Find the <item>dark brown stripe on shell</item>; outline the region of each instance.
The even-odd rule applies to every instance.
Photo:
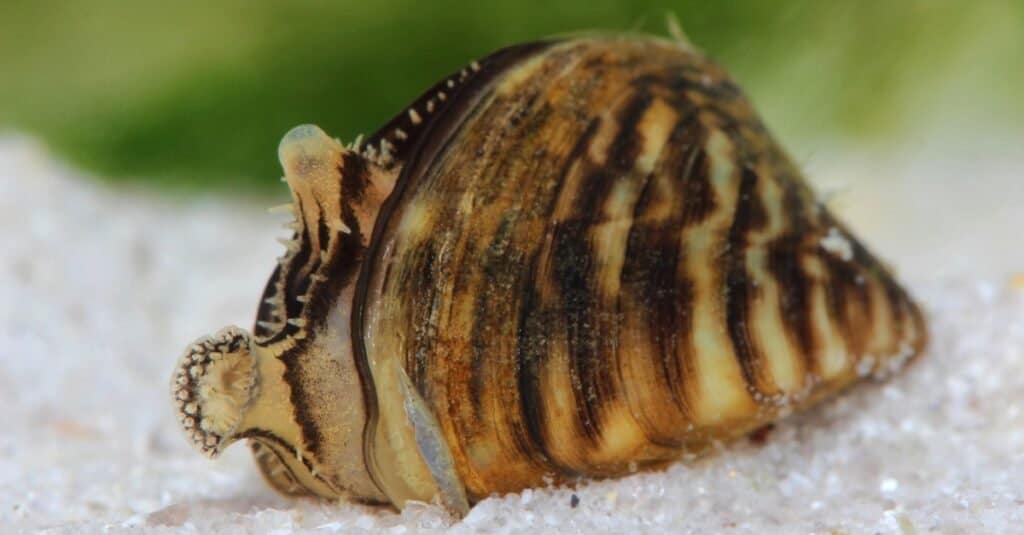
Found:
[[[552,324],[551,311],[545,308],[537,287],[533,284],[542,268],[540,263],[544,248],[538,247],[529,261],[523,279],[529,282],[522,292],[517,325],[515,358],[521,417],[521,421],[531,445],[528,451],[532,451],[544,461],[547,469],[563,476],[577,476],[576,470],[555,461],[551,453],[546,430],[547,425],[542,408],[544,401],[539,379],[544,361],[549,353],[549,338],[546,333],[548,326]],[[542,213],[550,214],[560,196],[570,170],[586,153],[601,124],[600,118],[594,118],[572,148],[557,176],[557,185],[548,205]]]
[[[797,186],[791,183],[792,177],[782,176],[779,183],[785,188],[783,196],[783,212],[788,219],[788,232],[770,243],[768,255],[768,270],[774,277],[780,289],[780,313],[788,337],[794,345],[803,361],[805,374],[816,373],[817,369],[815,336],[812,326],[812,304],[809,298],[812,282],[801,265],[802,256],[806,253],[804,243],[808,228],[804,204]]]
[[[704,148],[700,148],[693,153],[693,162],[687,166],[691,172],[683,177],[684,190],[683,195],[682,228],[699,224],[716,211],[718,206],[710,179],[710,161]]]
[[[889,307],[892,312],[892,319],[891,328],[896,338],[898,339],[902,338],[905,328],[904,324],[906,313],[904,306],[909,300],[903,289],[897,284],[890,274],[886,273],[883,268],[879,270],[885,274],[879,278],[882,285]]]
[[[750,331],[751,305],[758,297],[758,289],[753,283],[746,269],[747,234],[764,226],[767,218],[758,193],[758,175],[753,169],[746,167],[742,169],[733,221],[725,240],[722,268],[725,273],[722,290],[724,298],[725,324],[744,379],[750,392],[768,393],[774,389],[765,358],[754,342]]]
[[[539,379],[542,372],[545,360],[550,351],[546,328],[553,320],[549,311],[543,307],[543,302],[536,287],[528,286],[522,296],[516,334],[516,385],[519,390],[521,421],[528,439],[528,451],[544,462],[546,469],[563,476],[573,476],[577,474],[575,470],[555,460],[547,433],[547,422],[543,409],[544,399]],[[525,276],[525,280],[535,280],[538,272],[541,252],[539,249],[530,261]]]
[[[669,136],[666,161],[661,161],[641,192],[634,208],[620,280],[623,294],[633,295],[642,308],[628,312],[643,315],[654,352],[649,358],[657,361],[656,367],[661,370],[660,377],[682,419],[689,419],[692,412],[686,397],[684,384],[687,374],[681,348],[689,347],[688,341],[692,333],[693,284],[677,276],[678,267],[683,260],[679,235],[684,222],[685,184],[692,177],[697,156],[702,150],[704,131],[698,126],[696,110],[692,110],[678,121]],[[671,204],[669,219],[648,223],[648,212],[657,202],[665,199],[656,199],[658,180],[668,180],[673,187],[669,193]],[[652,422],[644,422],[645,434],[653,443],[666,446],[677,445],[674,438],[657,433]]]
[[[522,206],[503,214],[485,250],[481,264],[481,285],[474,300],[473,325],[470,343],[471,355],[469,395],[478,422],[487,417],[483,412],[482,393],[494,377],[485,375],[486,360],[494,357],[489,351],[512,348],[492,347],[496,336],[515,338],[517,325],[509,326],[508,319],[519,314],[516,288],[534,284],[533,279],[523,274],[521,267],[529,253],[525,246],[540,249],[539,244],[519,244],[514,235],[521,218],[530,218],[529,212],[537,207]],[[500,137],[510,144],[506,152],[515,155],[523,153],[525,145],[532,140],[536,131],[542,127],[552,118],[552,108],[546,103],[540,103],[540,89],[531,87],[515,107]],[[477,193],[478,202],[488,205],[500,201],[497,197],[507,193],[508,183],[499,185]],[[485,175],[503,177],[509,174],[509,169],[518,158],[500,159],[500,166],[493,170],[483,171]],[[524,437],[515,437],[522,453],[529,457],[533,456],[527,445],[529,441],[517,440]],[[592,135],[583,132],[584,139],[577,142],[576,147],[583,149]],[[557,199],[559,187],[544,209],[549,210]],[[545,155],[535,153],[535,161],[541,160]],[[579,154],[570,153],[569,160],[574,160]]]
[[[565,330],[569,360],[569,373],[577,405],[577,415],[585,436],[594,443],[600,440],[601,405],[613,403],[621,393],[616,390],[614,378],[617,368],[613,351],[609,354],[618,344],[614,321],[607,321],[607,312],[598,297],[596,274],[598,265],[591,237],[591,230],[602,221],[602,209],[617,180],[627,180],[644,140],[636,128],[653,99],[648,92],[638,92],[623,107],[618,118],[618,131],[608,149],[607,162],[601,167],[584,166],[585,179],[579,182],[579,191],[561,193],[573,197],[573,215],[567,220],[556,222],[553,232],[550,274],[553,278],[553,287],[559,289],[561,324]]]
[[[427,355],[433,352],[438,341],[436,332],[437,314],[440,304],[440,292],[431,290],[444,285],[446,274],[451,275],[449,268],[450,261],[444,262],[438,258],[439,251],[444,249],[444,238],[439,236],[424,243],[409,260],[408,267],[415,267],[403,273],[412,281],[408,286],[420,290],[416,295],[422,296],[406,307],[409,315],[407,321],[416,336],[416,342],[410,346],[415,349],[407,358],[403,366],[412,383],[422,395],[427,396],[433,385],[429,384],[430,370],[428,370]]]
[[[482,418],[482,392],[494,378],[485,374],[485,364],[488,358],[495,357],[490,352],[490,344],[496,336],[505,336],[501,330],[508,318],[512,317],[514,305],[501,290],[519,285],[519,270],[515,269],[523,259],[516,257],[517,251],[509,250],[517,216],[514,212],[505,214],[485,251],[482,263],[482,279],[481,286],[474,299],[473,328],[470,334],[471,366],[470,364],[469,400],[478,418]],[[501,318],[501,325],[494,325],[495,318]]]
[[[874,259],[866,254],[850,233],[829,216],[824,215],[825,229],[834,228],[839,230],[855,251],[851,259],[844,259],[819,247],[818,254],[825,268],[828,278],[824,285],[826,298],[831,315],[836,323],[849,355],[856,360],[865,355],[868,339],[865,333],[869,332],[871,324],[871,304],[868,289],[868,274],[864,272],[865,261],[873,263]]]
[[[579,221],[567,221],[555,225],[551,257],[552,267],[550,273],[554,278],[561,298],[560,309],[561,317],[556,320],[564,329],[569,360],[569,374],[575,400],[578,419],[586,438],[594,442],[600,438],[598,409],[596,403],[603,395],[597,391],[599,379],[592,375],[600,373],[602,364],[596,357],[598,342],[596,338],[593,310],[596,306],[590,275],[594,266],[594,258],[586,240],[589,224]]]

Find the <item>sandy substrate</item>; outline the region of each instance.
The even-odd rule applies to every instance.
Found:
[[[228,324],[249,325],[263,283],[280,249],[278,219],[253,206],[206,198],[176,202],[96,185],[57,165],[38,147],[21,139],[0,140],[0,404],[4,421],[0,435],[0,531],[199,533],[437,533],[719,533],[999,533],[1020,531],[1024,516],[1024,285],[1012,283],[1016,250],[991,261],[984,252],[1001,238],[968,236],[940,270],[923,269],[939,257],[928,238],[916,251],[892,241],[930,226],[915,216],[909,231],[869,217],[853,222],[883,243],[932,317],[933,344],[923,359],[890,382],[863,386],[834,402],[781,423],[760,446],[744,439],[699,462],[574,489],[546,489],[487,499],[456,524],[435,506],[411,507],[403,513],[354,505],[285,500],[272,493],[259,479],[245,447],[235,447],[214,463],[193,452],[176,427],[167,393],[168,376],[179,352],[194,338]],[[989,214],[995,226],[1022,221],[1021,216],[1001,208]],[[952,205],[963,200],[954,192],[935,198]],[[882,207],[898,206],[898,200],[886,198]]]

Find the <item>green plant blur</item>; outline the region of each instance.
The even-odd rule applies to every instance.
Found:
[[[345,140],[374,130],[433,81],[497,47],[553,34],[595,29],[665,33],[665,14],[674,12],[691,40],[726,65],[741,82],[771,125],[786,141],[826,137],[891,143],[927,128],[948,128],[967,123],[978,129],[997,122],[1012,127],[1024,119],[1020,95],[1013,89],[1024,86],[1023,52],[1024,2],[1017,0],[956,1],[930,0],[649,1],[555,0],[498,3],[434,0],[422,2],[370,1],[307,1],[181,0],[174,2],[105,0],[51,1],[4,0],[0,7],[0,129],[24,131],[40,137],[64,157],[104,177],[141,180],[174,188],[261,191],[277,185],[276,144],[282,134],[297,123],[313,122]]]

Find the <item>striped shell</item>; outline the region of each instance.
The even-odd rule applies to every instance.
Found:
[[[927,337],[922,314],[890,274],[813,195],[798,170],[767,131],[738,87],[719,66],[685,44],[644,37],[589,37],[545,41],[506,48],[445,79],[364,143],[344,147],[314,126],[297,127],[283,139],[279,153],[293,197],[294,234],[268,282],[252,335],[234,326],[192,345],[178,365],[172,387],[183,425],[199,449],[212,456],[237,439],[247,438],[268,481],[281,492],[393,503],[439,500],[457,512],[487,496],[555,482],[620,475],[699,453],[713,442],[742,435],[835,393],[861,377],[888,375],[921,351]]]

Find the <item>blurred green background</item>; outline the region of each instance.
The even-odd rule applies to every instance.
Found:
[[[692,41],[725,64],[748,92],[770,124],[787,144],[824,139],[881,146],[919,142],[941,130],[954,139],[980,132],[1019,131],[1024,115],[1020,87],[1024,87],[1024,0],[905,0],[675,1],[546,0],[503,3],[442,1],[181,1],[173,2],[106,0],[60,1],[3,0],[0,6],[0,129],[34,134],[64,158],[106,179],[141,181],[168,189],[264,192],[279,188],[276,143],[291,126],[312,121],[345,140],[374,130],[435,80],[498,47],[551,34],[593,29],[665,33],[665,13],[673,12]]]

